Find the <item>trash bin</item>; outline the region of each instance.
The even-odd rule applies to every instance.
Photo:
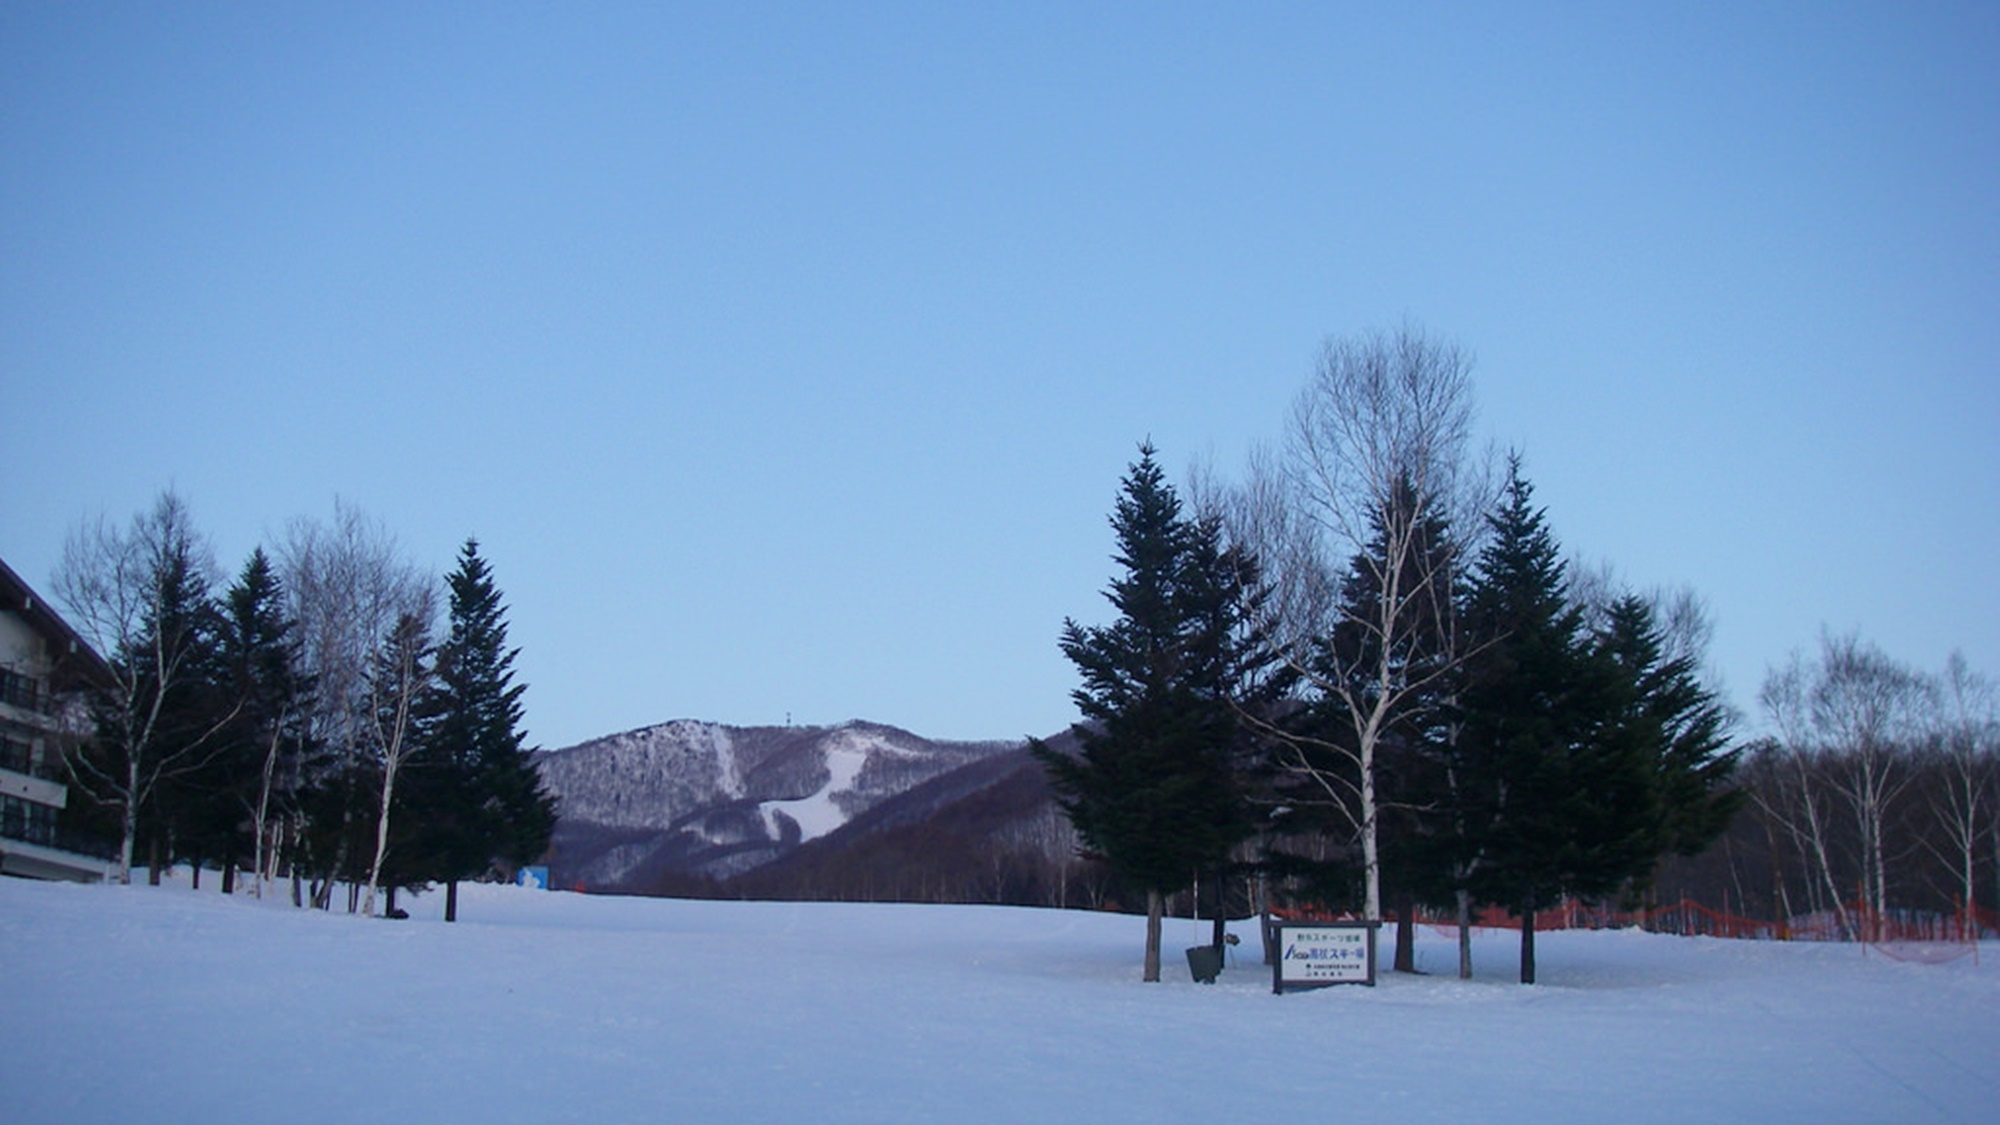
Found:
[[[1186,955],[1193,980],[1199,983],[1214,984],[1223,966],[1223,950],[1211,944],[1186,948]]]

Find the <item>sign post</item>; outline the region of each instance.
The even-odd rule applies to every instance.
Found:
[[[1360,922],[1304,922],[1280,921],[1276,923],[1278,956],[1273,966],[1274,993],[1345,984],[1375,985],[1376,933],[1380,923]]]

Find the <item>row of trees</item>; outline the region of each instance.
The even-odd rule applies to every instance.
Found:
[[[91,685],[64,754],[75,790],[89,799],[85,811],[119,839],[118,876],[127,882],[141,848],[155,876],[171,861],[221,868],[225,891],[233,891],[239,869],[253,873],[258,894],[289,875],[294,901],[327,908],[337,885],[349,887],[348,908],[373,914],[380,893],[437,881],[450,886],[446,916],[455,917],[457,881],[533,860],[545,850],[556,818],[520,732],[522,685],[514,684],[502,598],[475,540],[467,540],[444,589],[446,636],[437,638],[441,591],[436,580],[402,559],[391,536],[353,508],[338,507],[332,524],[297,520],[273,558],[258,547],[227,587],[184,502],[170,491],[123,529],[100,520],[71,535],[53,585],[79,629],[105,658],[110,673]]]
[[[1910,667],[1857,636],[1828,634],[1811,655],[1799,654],[1769,674],[1758,701],[1772,735],[1749,745],[1736,781],[1750,801],[1720,842],[1703,855],[1672,864],[1663,877],[1668,891],[1724,910],[1861,938],[1874,937],[1883,920],[1903,911],[1974,918],[1975,908],[2000,905],[2000,692],[1956,654],[1936,673]]]
[[[1246,868],[1298,896],[1382,920],[1385,893],[1400,902],[1456,906],[1461,924],[1461,973],[1469,976],[1472,905],[1502,903],[1524,918],[1521,979],[1534,980],[1533,915],[1562,896],[1643,892],[1663,855],[1697,851],[1724,828],[1740,799],[1728,783],[1739,753],[1728,744],[1725,712],[1649,599],[1616,592],[1581,602],[1517,459],[1493,496],[1469,459],[1470,362],[1456,349],[1408,328],[1394,335],[1333,342],[1297,408],[1284,451],[1258,459],[1243,487],[1207,489],[1193,512],[1164,480],[1149,444],[1129,473],[1113,519],[1121,571],[1107,593],[1117,618],[1103,627],[1066,623],[1061,647],[1081,672],[1079,755],[1037,750],[1080,837],[1126,881],[1149,891],[1146,979],[1158,979],[1161,900],[1173,890]],[[1408,967],[1410,934],[1399,931],[1398,965]]]

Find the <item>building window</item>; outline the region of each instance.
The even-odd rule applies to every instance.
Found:
[[[6,668],[0,668],[0,701],[27,710],[40,712],[46,710],[46,701],[38,680]]]
[[[52,848],[56,843],[56,810],[9,795],[0,795],[0,836]]]
[[[34,762],[33,744],[0,731],[0,768],[23,774],[32,774]]]

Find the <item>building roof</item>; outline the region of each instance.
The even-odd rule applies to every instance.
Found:
[[[0,611],[12,612],[22,617],[31,628],[48,638],[57,663],[55,675],[59,683],[76,684],[88,679],[110,678],[111,669],[102,656],[8,565],[0,558]]]

